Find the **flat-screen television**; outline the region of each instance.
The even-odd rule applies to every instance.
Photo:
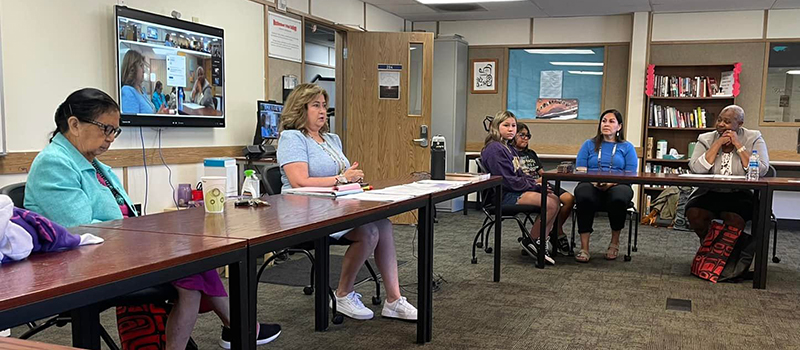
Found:
[[[283,105],[274,101],[258,101],[257,122],[253,144],[257,145],[268,139],[277,139],[280,117],[283,109]]]
[[[148,126],[225,127],[225,99],[224,30],[217,28],[133,9],[123,6],[115,6],[116,31],[118,97],[121,110],[121,126]]]

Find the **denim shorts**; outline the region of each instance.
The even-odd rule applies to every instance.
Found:
[[[501,205],[516,205],[518,200],[524,192],[506,191],[508,192],[503,192],[503,196],[502,200]]]

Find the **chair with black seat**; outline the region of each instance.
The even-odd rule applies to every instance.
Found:
[[[493,249],[488,246],[490,228],[494,225],[495,221],[493,200],[494,196],[494,189],[488,189],[480,192],[482,200],[478,203],[485,216],[483,223],[476,235],[473,242],[472,251],[472,263],[477,265],[476,248],[483,247],[486,253],[492,253]],[[515,220],[520,229],[521,235],[517,240],[520,241],[526,236],[530,236],[530,231],[525,227],[529,221],[532,225],[534,220],[530,215],[537,214],[541,211],[538,206],[512,204],[514,205],[501,205],[501,222],[508,220]],[[480,158],[475,159],[480,173],[488,173]],[[524,215],[524,219],[520,219],[519,214]],[[523,254],[528,253],[523,250]]]
[[[624,261],[628,262],[632,260],[631,251],[636,252],[638,251],[638,231],[640,220],[640,213],[636,208],[634,203],[632,201],[628,203],[627,213],[628,217],[628,229],[629,227],[627,253],[624,257]],[[576,228],[576,221],[577,203],[572,212],[572,236],[571,241],[573,251],[576,247],[576,242],[575,238]],[[601,209],[596,212],[605,212],[605,210]],[[630,244],[633,236],[633,245]]]
[[[165,301],[178,299],[177,290],[170,284],[163,284],[156,286],[147,288],[99,303],[97,307],[102,310],[117,306],[139,305],[152,303],[164,308],[168,314],[172,306]],[[29,330],[18,337],[21,339],[28,339],[41,332],[53,326],[62,327],[72,322],[72,317],[68,311],[52,317],[40,325],[33,322],[28,323]],[[15,207],[24,209],[24,197],[26,182],[4,186],[0,189],[0,193],[10,197]],[[104,327],[100,326],[100,337],[111,350],[119,350],[119,348]],[[191,337],[186,349],[195,350],[199,348]]]
[[[303,290],[304,294],[309,295],[313,294],[315,281],[314,274],[314,268],[315,260],[310,251],[314,249],[314,242],[305,242],[277,252],[265,260],[258,272],[256,281],[260,281],[262,274],[268,265],[280,255],[290,253],[299,253],[304,255],[311,261],[310,283]],[[280,166],[270,168],[266,170],[266,193],[269,195],[276,195],[281,193],[282,185]],[[380,294],[380,282],[375,271],[368,260],[364,263],[371,276],[371,278],[375,283],[376,293],[372,298],[373,305],[379,305],[382,300]],[[332,300],[332,313],[334,314],[333,323],[338,324],[343,323],[343,317],[336,312],[336,299],[332,289],[328,288],[329,294]],[[350,245],[352,242],[343,237],[338,239],[329,238],[329,245]]]
[[[774,211],[770,213],[770,218],[773,228],[773,252],[772,263],[780,263],[781,259],[777,255],[777,247],[778,227],[778,223]],[[770,164],[768,171],[764,177],[777,177],[777,171],[775,167]]]

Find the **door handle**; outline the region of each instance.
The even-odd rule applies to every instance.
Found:
[[[428,126],[426,125],[421,125],[420,128],[420,138],[414,139],[413,138],[413,142],[417,143],[420,147],[424,148],[428,147],[429,143],[428,140]]]

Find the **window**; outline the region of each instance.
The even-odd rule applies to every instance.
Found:
[[[792,42],[788,43],[769,43],[768,62],[763,109],[763,122],[768,123],[800,123],[800,42]]]
[[[564,120],[598,120],[601,111],[605,52],[604,47],[573,47],[569,48],[548,48],[514,49],[509,50],[508,92],[507,106],[519,119]]]

